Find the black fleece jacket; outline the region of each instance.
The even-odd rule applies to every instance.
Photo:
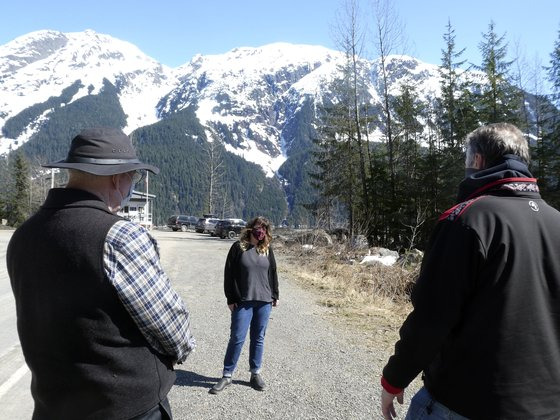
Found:
[[[435,400],[466,417],[476,419],[558,419],[560,415],[560,213],[541,200],[536,183],[525,165],[512,156],[506,156],[501,163],[467,177],[459,187],[459,204],[443,214],[432,236],[412,298],[414,309],[403,324],[394,353],[383,371],[384,380],[393,387],[404,388],[422,371],[425,385]]]
[[[231,247],[227,257],[224,272],[224,291],[228,304],[240,303],[243,299],[244,294],[246,287],[246,279],[241,278],[239,267],[239,260],[243,251],[238,240]],[[276,263],[272,247],[269,247],[268,252],[269,265],[268,276],[270,288],[272,294],[271,298],[274,300],[279,300],[279,290]]]

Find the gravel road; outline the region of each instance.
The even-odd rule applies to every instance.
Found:
[[[222,363],[229,334],[229,313],[223,293],[223,268],[226,256],[232,241],[189,232],[153,231],[161,247],[162,263],[176,289],[184,299],[191,312],[193,331],[198,343],[197,349],[177,371],[177,383],[169,395],[175,419],[380,419],[380,372],[389,354],[366,346],[359,333],[334,322],[328,315],[328,308],[316,304],[317,298],[312,292],[304,290],[288,277],[282,268],[284,261],[281,255],[277,256],[280,286],[280,305],[273,309],[267,333],[262,375],[267,384],[266,390],[260,393],[249,386],[248,355],[248,342],[246,342],[232,385],[217,395],[208,394],[209,389],[221,376]],[[409,402],[406,398],[404,406],[398,406],[397,411],[403,418]],[[404,396],[410,398],[413,391]]]

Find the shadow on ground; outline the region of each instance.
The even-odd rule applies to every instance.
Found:
[[[176,370],[176,379],[175,384],[176,386],[197,387],[210,389],[215,384],[219,381],[220,377],[209,377],[198,374],[194,372],[182,370]],[[237,380],[233,379],[232,384],[243,385],[250,387],[251,386],[249,381]]]

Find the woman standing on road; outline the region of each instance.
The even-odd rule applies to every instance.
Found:
[[[232,383],[232,376],[237,364],[245,339],[247,332],[250,326],[250,347],[249,362],[251,374],[250,384],[255,389],[261,391],[265,388],[265,384],[260,375],[261,366],[264,348],[264,338],[272,306],[277,306],[279,297],[278,282],[275,258],[270,244],[272,239],[270,223],[265,217],[257,217],[249,222],[246,229],[242,231],[240,239],[232,245],[227,257],[224,273],[224,289],[228,306],[231,312],[231,328],[230,337],[224,360],[223,376],[220,380],[209,392],[215,394],[219,392]]]

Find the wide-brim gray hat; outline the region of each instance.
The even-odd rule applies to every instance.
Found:
[[[130,138],[119,129],[105,127],[84,129],[73,139],[66,159],[42,165],[48,168],[62,168],[75,169],[97,175],[112,175],[129,172],[135,170],[147,170],[155,174],[159,174],[159,168],[142,162],[138,159]]]

